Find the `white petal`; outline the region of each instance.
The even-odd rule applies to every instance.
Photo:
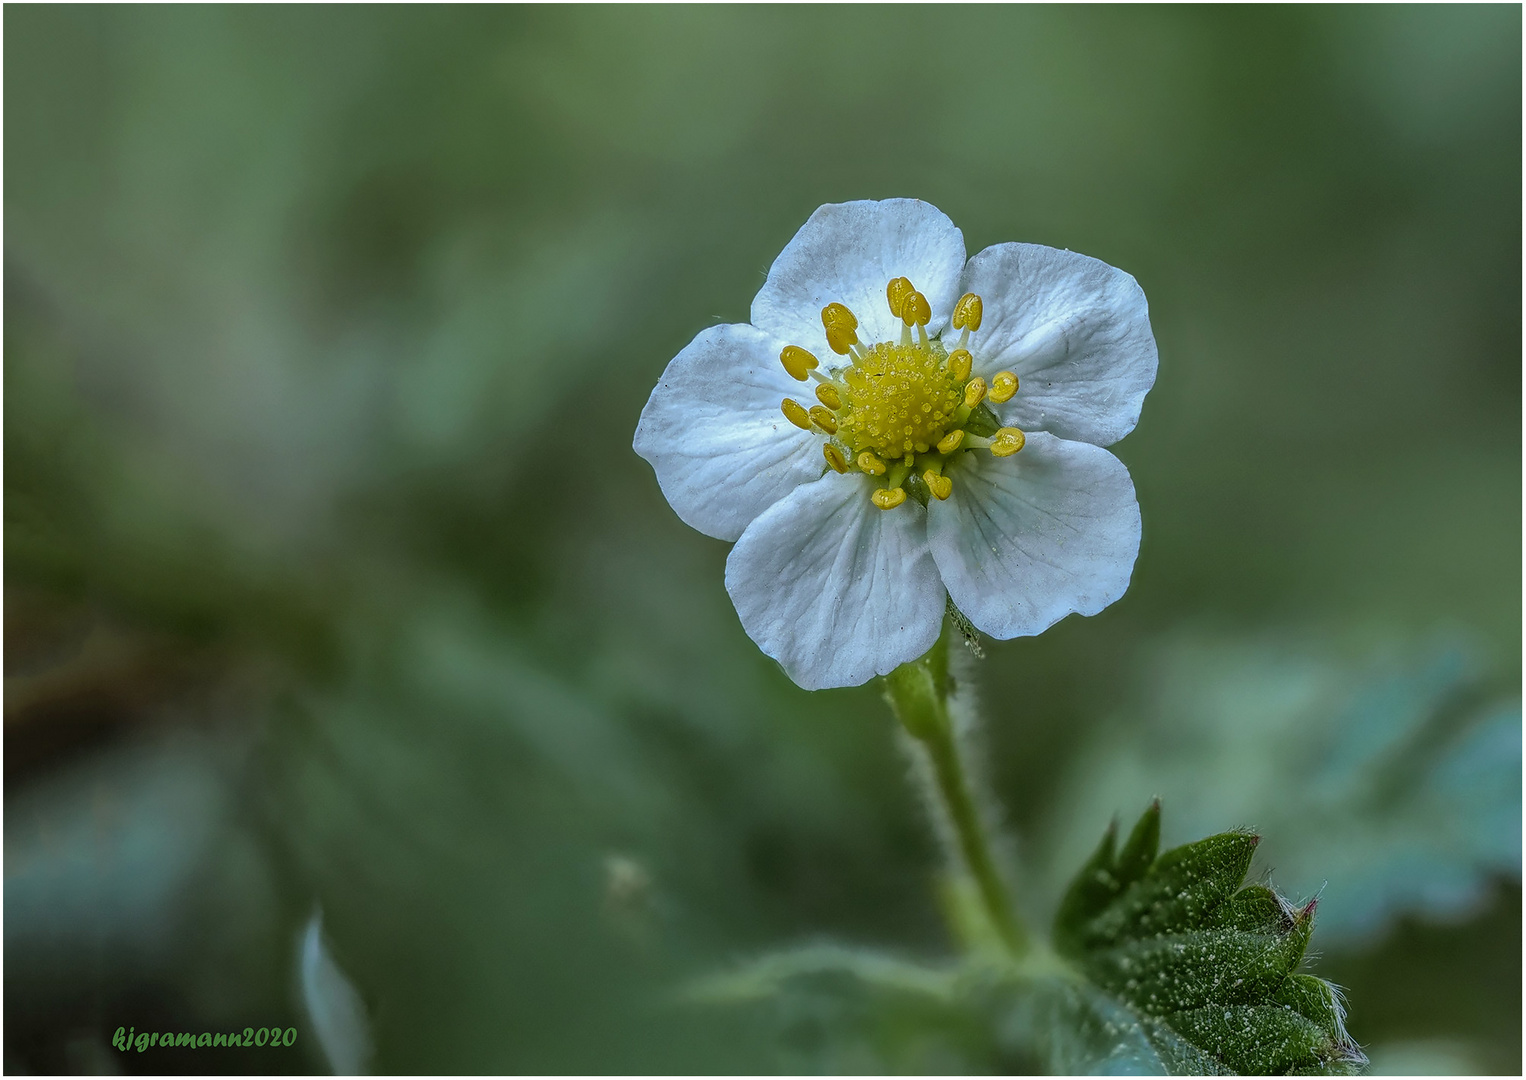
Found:
[[[1005,459],[977,452],[963,455],[951,474],[954,492],[946,502],[932,501],[928,521],[929,543],[952,600],[981,631],[1000,639],[1038,634],[1071,612],[1093,616],[1121,597],[1128,587],[1140,540],[1140,514],[1128,468],[1104,448],[1034,432],[1021,452]]]
[[[1063,438],[1110,446],[1136,426],[1144,397],[1155,381],[1158,358],[1143,291],[1131,275],[1087,256],[1034,244],[1006,243],[987,248],[971,259],[964,273],[962,289],[983,297],[983,325],[970,341],[978,372],[987,376],[1005,368],[1020,376],[1019,394],[1000,410],[1005,421],[1024,430],[1045,430]]]
[[[824,437],[793,426],[779,409],[785,396],[814,405],[810,384],[797,382],[785,372],[778,359],[782,343],[744,323],[705,329],[670,362],[643,411],[634,438],[634,450],[653,466],[663,493],[682,520],[703,533],[724,540],[736,540],[755,517],[800,484],[819,478],[826,466],[821,448]]]
[[[749,525],[727,560],[725,584],[747,633],[763,652],[778,661],[796,683],[806,689],[859,685],[925,653],[939,637],[946,594],[927,545],[924,510],[912,499],[887,512],[874,507],[868,496],[873,487],[863,475],[829,473],[817,482],[799,487]]]
[[[301,996],[310,1023],[334,1075],[357,1075],[365,1072],[373,1047],[368,1018],[363,1000],[350,980],[334,959],[323,934],[321,910],[315,910],[299,940],[299,964]]]
[[[816,354],[824,363],[837,359],[827,346],[820,313],[831,302],[843,303],[859,318],[858,337],[864,343],[899,339],[902,323],[889,313],[886,285],[895,277],[906,277],[927,297],[933,315],[927,331],[933,335],[945,326],[959,293],[959,276],[965,262],[963,234],[942,212],[930,204],[908,198],[823,205],[813,214],[773,263],[765,283],[753,301],[751,323]]]

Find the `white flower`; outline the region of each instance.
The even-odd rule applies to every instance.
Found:
[[[642,413],[633,448],[653,466],[663,493],[683,521],[709,536],[734,541],[724,581],[747,634],[804,689],[857,685],[924,654],[939,636],[948,596],[979,630],[998,639],[1037,634],[1070,613],[1096,614],[1126,592],[1140,540],[1140,513],[1128,470],[1105,448],[1132,431],[1156,374],[1157,354],[1143,292],[1131,276],[1090,257],[1037,245],[1005,242],[966,259],[962,232],[938,209],[916,199],[822,205],[784,248],[752,304],[751,322],[704,329],[671,361]],[[796,401],[813,381],[815,404]]]

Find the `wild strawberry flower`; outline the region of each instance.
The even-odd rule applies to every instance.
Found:
[[[804,689],[858,685],[921,656],[937,642],[948,599],[980,630],[997,639],[1035,635],[1070,613],[1097,614],[1126,592],[1140,543],[1140,513],[1128,469],[1105,448],[1132,431],[1156,374],[1157,354],[1144,294],[1132,276],[1090,257],[1033,244],[1003,242],[966,260],[963,234],[940,210],[917,199],[826,204],[816,211],[776,259],[751,307],[751,324],[716,325],[701,332],[669,364],[642,413],[633,448],[653,466],[662,491],[683,522],[712,537],[736,542],[727,560],[725,585],[748,635]]]

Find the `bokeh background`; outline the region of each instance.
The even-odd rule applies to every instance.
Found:
[[[1108,820],[1163,795],[1168,843],[1242,824],[1264,829],[1264,872],[1290,893],[1322,896],[1317,970],[1348,987],[1351,1028],[1381,1071],[1520,1071],[1521,13],[1518,7],[1223,10],[1081,8],[9,8],[4,12],[5,1064],[7,1071],[306,1071],[348,1061],[384,1071],[723,1071],[896,1065],[857,1053],[831,1009],[699,1010],[677,1000],[684,982],[776,945],[829,939],[935,960],[951,948],[929,883],[937,861],[876,688],[803,693],[744,637],[721,585],[727,547],[682,526],[629,446],[640,408],[667,361],[703,326],[744,319],[771,260],[819,203],[916,195],[948,212],[974,250],[1010,239],[1070,247],[1129,270],[1147,291],[1162,363],[1138,430],[1120,445],[1143,504],[1144,542],[1129,594],[1105,614],[990,648],[979,670],[990,774],[1026,865],[1021,892],[1035,919]],[[291,1049],[117,1052],[113,1030],[219,1030],[298,1025]],[[303,980],[299,940],[320,912],[324,936]]]

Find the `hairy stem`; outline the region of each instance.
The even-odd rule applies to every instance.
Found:
[[[971,778],[963,762],[948,705],[948,630],[924,657],[901,666],[886,677],[887,698],[906,731],[921,744],[928,754],[940,802],[956,837],[962,862],[977,885],[987,915],[1014,958],[1027,951],[1027,935],[1018,919],[992,853],[992,848],[971,789]]]

